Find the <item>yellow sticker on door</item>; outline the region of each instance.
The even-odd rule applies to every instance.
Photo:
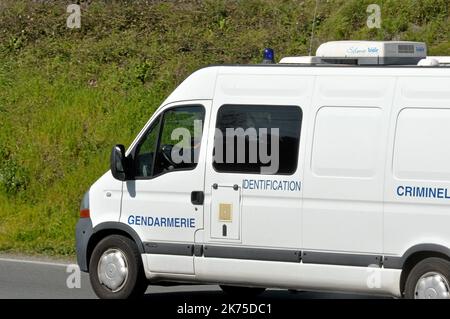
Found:
[[[220,203],[219,206],[219,221],[224,221],[231,222],[232,220],[232,204],[226,203]]]

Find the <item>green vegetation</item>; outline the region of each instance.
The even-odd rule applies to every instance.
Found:
[[[315,1],[236,0],[200,1],[79,1],[82,10],[81,29],[68,29],[66,7],[71,1],[29,1],[5,0],[0,3],[0,250],[59,255],[74,255],[74,230],[82,194],[108,167],[110,147],[117,142],[129,144],[164,98],[192,71],[209,64],[260,62],[263,47],[273,47],[278,57],[308,54]],[[449,5],[447,0],[321,0],[316,19],[316,33],[313,50],[323,41],[341,39],[414,40],[427,41],[431,55],[450,55]],[[379,3],[382,9],[382,29],[368,29],[366,7],[372,3]]]

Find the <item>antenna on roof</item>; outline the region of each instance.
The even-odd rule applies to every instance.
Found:
[[[315,24],[317,12],[318,7],[319,3],[319,0],[316,0],[316,4],[314,14],[313,20],[312,29],[310,40],[309,56],[313,55],[312,54],[312,47],[313,41],[315,30]]]

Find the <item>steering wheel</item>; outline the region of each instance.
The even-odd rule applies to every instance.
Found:
[[[183,151],[190,151],[192,152],[191,157],[192,160],[194,160],[194,150],[199,147],[200,143],[199,141],[194,140],[194,138],[191,138],[191,147],[186,149],[182,147],[175,146],[170,144],[166,144],[162,145],[161,150],[161,152],[165,161],[170,165],[174,167],[178,167],[181,163],[175,163],[172,159],[172,154],[178,154],[183,157]]]
[[[167,144],[166,144],[161,147],[161,152],[163,156],[163,157],[167,163],[173,166],[174,166],[177,164],[173,162],[171,154],[172,153],[173,145]]]

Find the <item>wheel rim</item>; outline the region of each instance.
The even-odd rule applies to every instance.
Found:
[[[415,299],[450,299],[450,287],[448,282],[444,275],[436,272],[428,272],[420,277],[416,285],[415,290]]]
[[[129,270],[128,263],[127,259],[124,253],[120,250],[115,248],[106,250],[102,255],[99,260],[97,270],[100,283],[111,291],[114,292],[121,290],[127,281],[128,277]]]

